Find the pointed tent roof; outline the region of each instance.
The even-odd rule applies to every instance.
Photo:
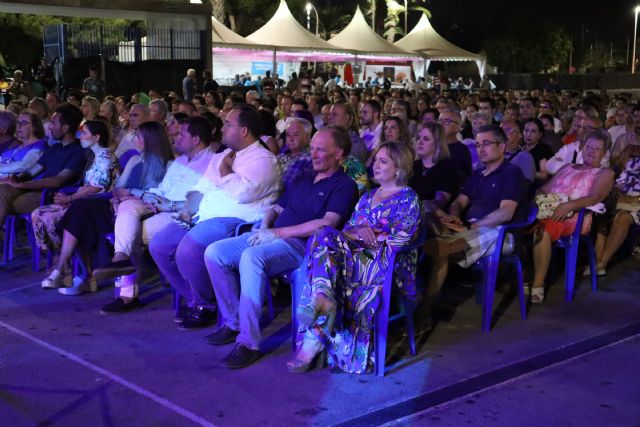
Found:
[[[395,46],[411,51],[425,54],[429,60],[459,61],[470,60],[485,60],[485,56],[472,53],[461,48],[449,42],[437,33],[431,24],[427,16],[423,13],[422,17],[412,31],[403,38],[395,43]]]
[[[270,20],[258,30],[245,38],[252,42],[279,47],[309,49],[336,51],[336,47],[323,40],[306,30],[292,15],[285,1],[281,0],[278,9]]]
[[[243,44],[247,45],[251,45],[255,44],[255,43],[241,36],[234,32],[212,16],[212,41],[214,44],[219,43]]]
[[[356,11],[350,23],[340,32],[335,36],[329,40],[329,43],[338,48],[354,50],[359,52],[380,54],[394,56],[402,55],[407,56],[418,56],[401,48],[393,45],[373,31],[367,23],[358,5]]]

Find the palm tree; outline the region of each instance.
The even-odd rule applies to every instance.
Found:
[[[405,31],[400,24],[400,15],[405,13],[405,19],[408,12],[407,9],[418,11],[426,14],[430,19],[431,15],[430,11],[423,7],[417,6],[409,8],[409,5],[414,4],[425,3],[425,0],[405,0],[403,5],[394,0],[386,0],[387,16],[384,22],[384,26],[385,30],[384,35],[389,42],[394,43],[396,34],[404,35]],[[406,9],[404,5],[407,5]]]

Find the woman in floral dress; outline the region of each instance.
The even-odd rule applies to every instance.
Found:
[[[310,241],[307,248],[309,281],[303,290],[301,302],[297,312],[301,327],[298,335],[299,349],[295,357],[287,365],[290,372],[304,372],[310,368],[315,357],[326,349],[329,357],[329,365],[350,373],[365,373],[372,367],[372,340],[371,332],[374,315],[378,306],[385,273],[389,268],[394,268],[395,282],[401,292],[411,298],[416,298],[415,277],[417,253],[402,254],[397,257],[393,267],[388,265],[391,252],[400,249],[410,243],[417,233],[420,221],[420,202],[418,196],[407,184],[412,172],[413,157],[409,148],[403,144],[383,143],[374,154],[374,176],[380,187],[366,192],[360,199],[350,220],[342,232],[325,226],[321,228]]]

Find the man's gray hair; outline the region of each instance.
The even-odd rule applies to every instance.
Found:
[[[168,106],[164,100],[160,99],[154,99],[156,100],[152,100],[149,104],[149,106],[153,105],[157,105],[162,115],[162,119],[166,119],[168,112]]]
[[[313,127],[313,126],[308,120],[301,118],[295,117],[291,117],[286,120],[285,126],[286,130],[290,126],[294,124],[298,124],[302,126],[305,134],[310,139]]]
[[[459,123],[461,122],[462,118],[459,110],[454,108],[447,108],[440,111],[440,115],[447,113],[453,114],[457,116],[457,119]]]

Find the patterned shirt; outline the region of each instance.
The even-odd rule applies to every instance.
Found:
[[[640,195],[640,157],[633,157],[626,163],[625,167],[619,176],[616,181],[616,185],[624,194],[631,195]]]

